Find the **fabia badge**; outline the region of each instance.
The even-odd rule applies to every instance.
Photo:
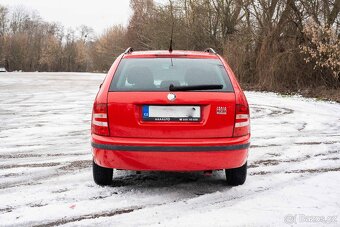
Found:
[[[227,113],[227,108],[222,106],[217,106],[216,109],[216,114],[221,115],[226,115]]]
[[[168,100],[170,101],[174,101],[176,99],[176,95],[172,93],[169,93],[167,96]]]

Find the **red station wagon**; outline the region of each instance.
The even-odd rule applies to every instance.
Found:
[[[93,170],[94,181],[100,185],[112,185],[113,169],[141,171],[202,171],[209,173],[214,170],[225,170],[228,185],[236,186],[245,183],[247,172],[247,160],[250,137],[249,107],[246,98],[237,81],[233,72],[225,60],[210,48],[203,52],[189,51],[134,51],[130,47],[116,59],[101,86],[93,105],[92,124]]]

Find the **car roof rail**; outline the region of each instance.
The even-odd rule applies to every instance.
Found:
[[[214,54],[218,54],[217,53],[213,48],[207,48],[203,51],[206,52]]]
[[[135,50],[131,47],[128,47],[124,52],[124,54],[128,54],[133,52]]]

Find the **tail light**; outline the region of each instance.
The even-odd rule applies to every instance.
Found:
[[[236,113],[234,131],[233,136],[236,137],[247,135],[250,133],[250,121],[249,108],[247,103],[246,100],[244,104],[236,104]]]
[[[92,133],[99,135],[105,136],[109,136],[108,119],[107,108],[107,104],[99,104],[95,102],[93,108],[92,119],[92,123],[91,127],[92,129]]]

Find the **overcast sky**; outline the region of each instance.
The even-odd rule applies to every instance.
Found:
[[[45,20],[51,22],[59,22],[67,28],[70,27],[75,28],[81,25],[86,25],[92,27],[98,34],[110,26],[116,24],[120,24],[127,25],[131,12],[129,5],[129,0],[0,0],[0,4],[10,7],[24,6],[25,7],[33,10],[37,10],[41,17]]]

